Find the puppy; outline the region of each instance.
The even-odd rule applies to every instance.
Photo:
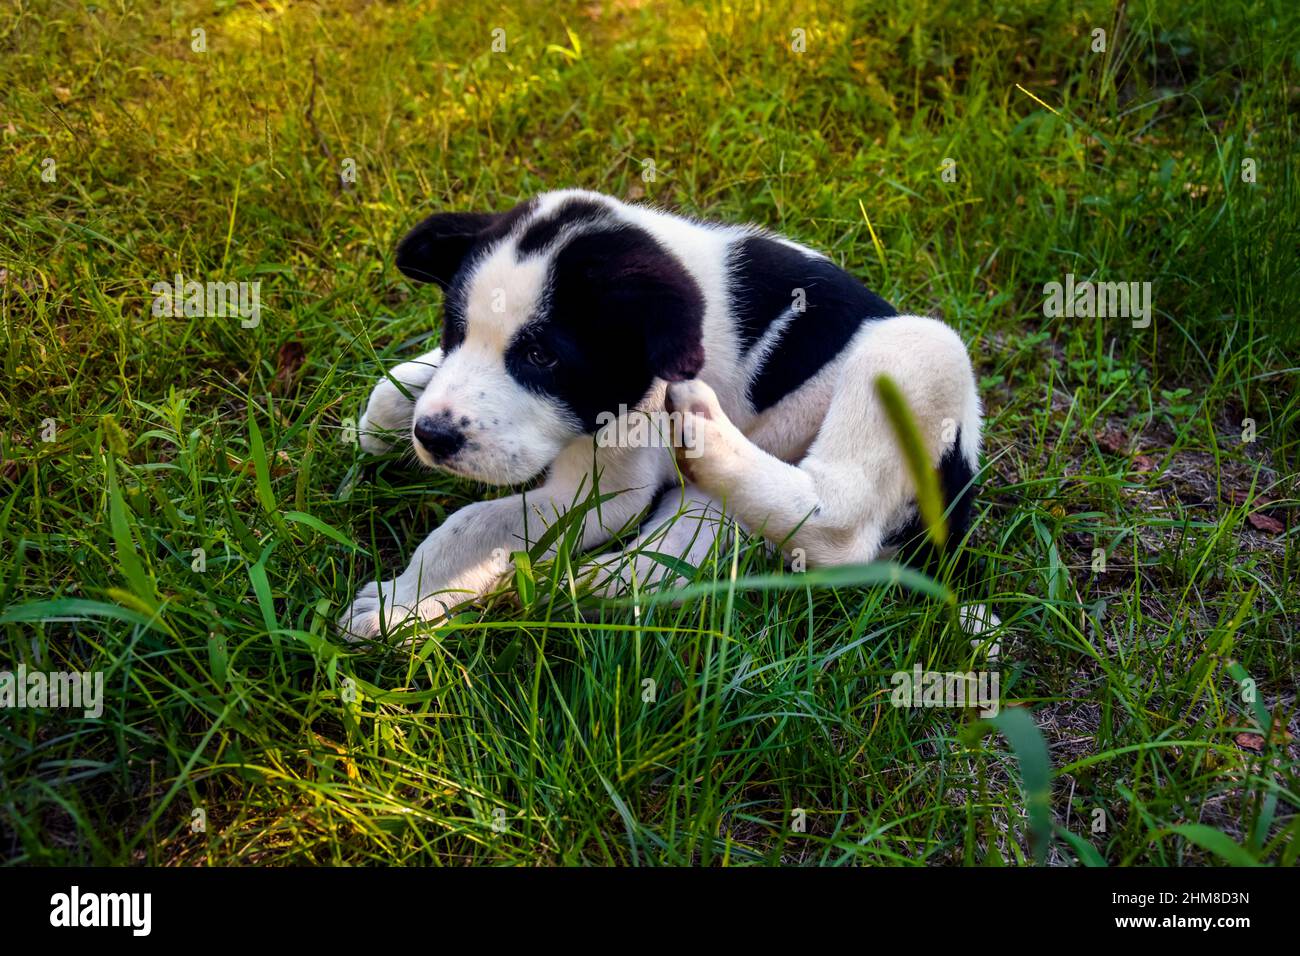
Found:
[[[363,587],[338,624],[347,637],[364,640],[410,620],[436,620],[493,589],[510,567],[509,553],[530,547],[560,515],[598,490],[601,504],[587,511],[579,531],[583,548],[600,546],[654,505],[628,550],[607,562],[606,594],[676,575],[638,548],[671,553],[694,565],[709,552],[723,512],[809,566],[871,561],[922,535],[912,482],[873,385],[882,373],[899,384],[942,481],[952,541],[960,541],[969,519],[981,434],[981,406],[967,349],[953,330],[935,319],[901,314],[823,255],[760,228],[701,222],[582,190],[544,193],[504,213],[441,213],[424,220],[398,245],[396,267],[409,278],[443,289],[442,346],[395,368],[375,386],[358,430],[364,451],[381,453],[395,435],[409,440],[420,462],[466,478],[510,486],[546,477],[527,493],[476,503],[453,514],[418,546],[401,575]],[[688,444],[675,456],[665,441],[616,440],[632,433],[630,418],[665,415]]]

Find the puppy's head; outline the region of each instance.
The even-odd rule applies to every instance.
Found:
[[[675,381],[695,376],[703,363],[701,332],[703,305],[698,287],[682,264],[643,230],[620,217],[620,204],[606,197],[584,194],[548,194],[502,214],[444,213],[425,219],[398,245],[397,266],[410,279],[438,284],[444,291],[443,362],[416,403],[411,437],[421,462],[489,483],[512,484],[527,481],[545,469],[569,442],[596,429],[598,415],[641,402],[656,379]]]

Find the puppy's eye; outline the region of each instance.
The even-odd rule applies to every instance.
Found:
[[[552,368],[557,364],[557,360],[545,350],[538,346],[533,345],[528,348],[526,354],[526,358],[529,363],[541,369],[548,369]]]

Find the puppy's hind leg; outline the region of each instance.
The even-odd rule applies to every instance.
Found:
[[[711,388],[698,380],[673,384],[667,394],[673,410],[683,414],[683,431],[695,441],[697,457],[681,456],[682,466],[703,489],[720,498],[746,527],[767,537],[790,555],[801,550],[809,566],[864,562],[878,557],[886,535],[905,517],[916,492],[874,384],[880,374],[889,375],[899,386],[917,422],[929,460],[937,466],[944,452],[959,442],[962,459],[973,463],[978,450],[979,406],[969,359],[959,337],[941,321],[913,316],[902,316],[871,323],[850,345],[832,404],[806,457],[796,465],[783,462],[754,445],[724,415]]]

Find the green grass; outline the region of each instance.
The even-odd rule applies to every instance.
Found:
[[[97,721],[60,709],[0,711],[0,855],[17,863],[601,863],[1114,864],[1294,863],[1300,848],[1297,544],[1300,186],[1294,156],[1300,65],[1300,8],[1288,0],[1022,3],[557,4],[178,3],[169,16],[144,3],[16,2],[0,9],[0,382],[0,668],[103,671],[107,706]],[[729,539],[697,578],[721,583],[682,603],[602,607],[563,579],[578,561],[569,548],[505,585],[500,597],[405,646],[362,652],[335,639],[330,624],[361,583],[399,569],[408,549],[452,510],[493,491],[359,455],[347,431],[382,368],[436,341],[437,292],[406,283],[390,265],[396,239],[432,209],[501,209],[549,187],[588,187],[712,217],[760,222],[824,250],[904,310],[944,316],[971,345],[987,407],[987,471],[969,543],[977,581],[959,596],[995,606],[1003,711],[994,727],[969,710],[892,708],[892,672],[988,668],[941,599],[893,585],[736,587],[731,579],[781,573],[756,541]],[[150,286],[179,273],[201,279],[262,281],[263,321],[152,316]],[[1153,283],[1154,320],[1045,318],[1042,286],[1066,275]],[[1107,29],[1107,53],[1091,52],[1093,28]],[[791,52],[792,30],[806,30],[806,53]]]

